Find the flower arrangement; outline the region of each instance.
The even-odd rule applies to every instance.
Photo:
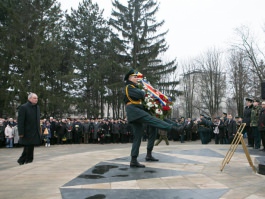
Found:
[[[147,79],[143,79],[139,81],[139,87],[142,88],[145,92],[145,98],[143,104],[147,110],[151,115],[153,115],[162,120],[169,115],[170,115],[173,107],[173,103],[170,98],[166,96],[157,90],[152,87],[146,80]]]

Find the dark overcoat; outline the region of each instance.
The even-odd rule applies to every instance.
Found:
[[[38,105],[34,105],[28,101],[28,102],[24,104],[19,107],[18,116],[18,128],[19,136],[23,135],[23,137],[20,137],[19,142],[22,145],[39,145],[41,144],[40,127],[40,109]]]

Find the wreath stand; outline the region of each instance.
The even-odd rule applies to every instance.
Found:
[[[230,146],[230,148],[227,153],[223,161],[222,160],[221,170],[222,172],[225,166],[225,165],[229,163],[236,149],[241,142],[241,144],[242,146],[248,161],[254,172],[256,172],[256,170],[255,166],[254,166],[252,161],[245,143],[243,138],[243,134],[242,133],[245,127],[246,123],[242,123],[238,129],[236,135],[235,135],[233,140]]]

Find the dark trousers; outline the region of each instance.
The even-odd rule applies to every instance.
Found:
[[[34,155],[34,145],[27,145],[29,146],[24,146],[23,152],[22,153],[19,159],[18,158],[18,162],[23,164],[25,163],[29,163],[33,161]]]
[[[152,151],[154,146],[155,141],[157,136],[157,131],[155,127],[150,126],[149,128],[148,137],[147,149],[148,151]]]
[[[143,125],[144,123],[153,127],[157,127],[156,128],[169,131],[172,127],[172,124],[170,124],[161,120],[150,115],[138,119],[132,122],[131,123],[133,131],[133,137],[134,135],[133,142],[131,152],[131,156],[134,157],[138,157],[139,153],[140,143],[141,145],[141,139],[144,131],[144,127]],[[149,134],[155,133],[154,137],[154,141],[150,140],[150,145],[148,144],[147,148],[149,148],[151,145],[154,145],[154,143],[156,136],[156,131],[153,131]],[[151,142],[153,142],[153,144],[151,144]],[[152,137],[151,138],[152,140]]]
[[[203,144],[207,144],[208,142],[208,134],[209,132],[207,128],[201,127],[198,129],[199,136],[200,134],[201,143]]]
[[[265,149],[265,131],[260,131],[261,141],[262,141],[263,149]]]
[[[244,130],[244,132],[247,132],[248,140],[248,145],[254,147],[254,139],[252,131],[252,128],[250,126],[246,126]]]
[[[259,149],[260,148],[261,140],[260,131],[259,133],[258,127],[252,127],[253,138],[254,140],[254,145],[255,149]]]

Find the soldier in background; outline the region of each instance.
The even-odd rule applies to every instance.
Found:
[[[158,133],[160,135],[158,140],[156,141],[155,146],[159,146],[158,145],[163,139],[166,143],[166,145],[169,145],[169,142],[167,136],[167,131],[161,130],[159,128]]]
[[[198,131],[201,141],[202,144],[207,144],[209,140],[208,141],[209,127],[207,119],[206,120],[204,114],[200,114],[200,118],[197,120],[198,130]]]
[[[250,125],[252,129],[252,131],[254,142],[254,148],[256,149],[260,149],[260,144],[261,140],[259,131],[258,126],[260,112],[260,108],[261,109],[259,105],[260,101],[259,99],[254,99],[253,103],[253,107],[251,113],[251,120]]]

